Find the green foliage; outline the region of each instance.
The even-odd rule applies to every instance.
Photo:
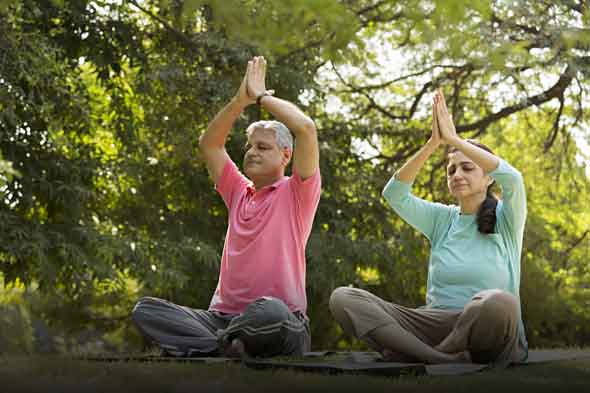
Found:
[[[27,354],[31,354],[33,350],[33,331],[29,309],[22,296],[24,288],[18,282],[5,288],[0,276],[0,315],[0,354],[4,355]]]
[[[0,12],[4,12],[5,11],[12,5],[16,3],[17,3],[18,0],[0,0]]]
[[[210,10],[212,15],[211,24],[214,28],[221,29],[226,32],[229,39],[258,48],[262,54],[277,55],[285,55],[291,51],[303,48],[307,45],[315,45],[316,40],[322,42],[322,51],[330,53],[345,46],[354,36],[357,28],[357,20],[354,14],[339,1],[335,0],[287,0],[278,2],[270,0],[256,1],[230,0],[219,0],[213,1],[193,0],[184,2],[185,9],[184,18],[191,17],[191,10],[201,11],[204,6]]]
[[[20,173],[14,169],[11,162],[5,161],[1,159],[2,155],[0,153],[0,189],[7,185],[6,184],[11,182],[15,176],[18,177],[20,176]]]

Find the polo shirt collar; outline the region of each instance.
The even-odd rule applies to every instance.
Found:
[[[282,183],[288,180],[288,176],[283,176],[283,177],[279,179],[273,183],[269,185],[262,187],[259,191],[267,190],[270,191],[274,190],[279,187]],[[253,194],[257,191],[256,190],[253,183],[252,182],[247,186],[247,190],[248,194]]]

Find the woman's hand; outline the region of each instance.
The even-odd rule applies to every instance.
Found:
[[[435,95],[434,99],[435,105],[434,103],[439,134],[443,144],[453,144],[460,139],[457,134],[451,116],[448,111],[442,90],[438,89]]]
[[[433,148],[437,148],[442,142],[439,129],[437,115],[435,100],[433,97],[432,110],[432,132],[430,138],[427,143],[429,145],[433,147]]]

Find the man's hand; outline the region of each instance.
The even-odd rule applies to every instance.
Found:
[[[233,99],[239,104],[244,107],[246,107],[256,102],[256,96],[250,95],[248,90],[248,81],[250,70],[252,66],[253,61],[249,61],[247,67],[245,74],[240,86]]]
[[[266,92],[267,92],[265,83],[266,65],[266,60],[261,56],[257,56],[252,59],[248,64],[247,79],[247,90],[248,96],[254,99],[254,100]]]

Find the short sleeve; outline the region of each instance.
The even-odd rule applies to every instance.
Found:
[[[215,187],[217,191],[221,196],[227,208],[231,209],[237,196],[241,195],[241,191],[251,183],[239,170],[234,162],[230,159],[228,159],[223,169],[221,177]]]
[[[294,193],[297,199],[302,206],[315,206],[319,200],[321,191],[321,177],[319,167],[313,175],[304,180],[301,177],[295,170],[290,179],[291,185]]]

